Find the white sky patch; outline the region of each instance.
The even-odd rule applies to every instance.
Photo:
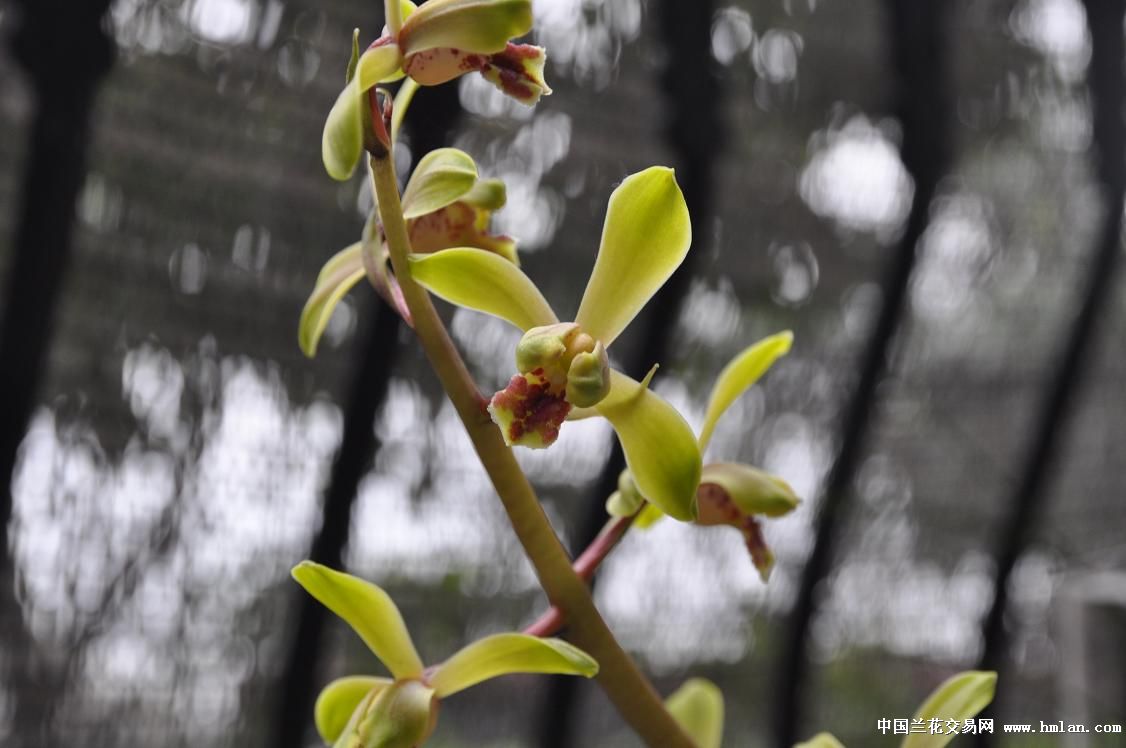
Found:
[[[1085,11],[1079,0],[1025,0],[1013,13],[1010,19],[1010,27],[1017,38],[1045,55],[1061,78],[1070,82],[1078,82],[1084,73],[1090,58],[1091,44]]]
[[[252,36],[256,20],[255,6],[252,0],[196,0],[191,3],[187,12],[191,30],[203,40],[218,44],[236,44],[246,41]]]
[[[913,192],[913,184],[899,156],[898,149],[881,130],[862,116],[855,116],[842,129],[819,132],[814,138],[821,143],[800,177],[800,195],[815,213],[832,220],[844,229],[874,233],[882,240],[890,238],[906,218]]]

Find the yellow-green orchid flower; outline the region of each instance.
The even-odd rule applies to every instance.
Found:
[[[597,674],[598,665],[589,655],[564,641],[510,633],[489,636],[467,646],[437,666],[424,667],[396,606],[381,588],[355,577],[306,560],[294,568],[291,574],[310,594],[350,625],[391,673],[392,678],[360,676],[340,678],[327,685],[318,697],[314,712],[316,726],[325,743],[340,748],[415,748],[422,745],[435,727],[440,700],[488,679],[512,673],[538,673],[580,675],[588,678]]]
[[[997,674],[991,671],[966,671],[951,677],[938,686],[921,705],[911,720],[911,724],[920,727],[918,731],[912,730],[903,738],[899,748],[943,748],[962,732],[965,725],[992,701],[995,693]],[[793,748],[844,748],[843,744],[829,732],[822,732],[809,740],[796,744]],[[880,731],[886,732],[891,729],[890,720],[880,720],[889,726]]]
[[[438,85],[475,70],[508,95],[530,106],[551,91],[543,79],[545,49],[532,45],[512,43],[508,40],[527,34],[532,26],[531,0],[431,0],[418,7],[406,0],[397,7],[399,18],[391,19],[396,0],[387,1],[389,24],[382,35],[365,50],[350,67],[347,83],[329,113],[322,138],[322,157],[328,174],[339,181],[350,178],[365,146],[366,122],[382,132],[382,122],[371,122],[372,103],[368,94],[378,83],[395,81],[406,75],[420,85]]]
[[[474,247],[492,252],[515,264],[519,264],[515,240],[507,236],[488,233],[488,226],[493,212],[504,206],[506,198],[505,184],[499,180],[479,178],[477,166],[469,155],[455,148],[442,148],[427,154],[419,161],[404,192],[402,204],[413,253],[425,254],[453,247]],[[396,282],[389,272],[387,252],[375,214],[367,224],[364,238],[333,256],[323,268],[301,314],[298,336],[301,350],[312,358],[334,310],[345,294],[368,274],[382,298],[410,319]]]
[[[695,437],[680,413],[646,387],[651,374],[641,383],[609,367],[606,349],[682,262],[691,242],[690,217],[671,168],[653,167],[624,179],[610,198],[598,256],[574,322],[562,323],[532,281],[511,263],[480,249],[458,248],[410,258],[413,279],[446,301],[502,318],[525,331],[516,351],[517,374],[490,402],[489,411],[509,444],[540,448],[552,444],[572,407],[587,408],[608,419],[617,433],[634,480],[645,496],[669,515],[685,521],[696,517],[696,489],[700,480],[701,460]]]
[[[699,512],[695,522],[700,525],[731,525],[741,531],[753,562],[765,583],[774,565],[774,556],[765,541],[757,516],[779,517],[793,510],[800,501],[785,481],[750,465],[734,463],[713,463],[704,465],[696,492]],[[787,331],[766,338],[744,350],[727,365],[716,380],[710,395],[704,422],[698,438],[698,446],[701,453],[706,450],[719,420],[729,407],[764,374],[777,359],[788,352],[792,343],[792,333]],[[641,511],[634,525],[646,529],[665,514],[654,502],[643,506],[648,497],[635,482],[627,469],[619,479],[619,489],[607,499],[607,511],[614,516],[629,516]]]

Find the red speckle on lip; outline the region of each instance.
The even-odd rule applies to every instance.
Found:
[[[508,429],[508,440],[516,444],[527,434],[537,433],[544,446],[552,444],[558,437],[559,430],[571,408],[562,395],[552,394],[547,383],[531,383],[522,375],[515,375],[510,381],[507,387],[494,395],[491,402],[491,408],[511,412],[513,419]]]

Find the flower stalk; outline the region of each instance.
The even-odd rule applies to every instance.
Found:
[[[425,290],[412,280],[409,263],[410,245],[393,164],[389,155],[371,157],[371,174],[393,268],[422,347],[468,433],[475,450],[503,504],[511,524],[551,604],[565,614],[571,639],[599,662],[598,681],[625,720],[650,745],[691,748],[694,744],[672,717],[653,688],[618,643],[595,606],[587,584],[574,569],[524,473],[487,412],[486,404]]]

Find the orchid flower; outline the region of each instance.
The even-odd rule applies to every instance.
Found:
[[[409,76],[417,85],[437,85],[476,70],[506,94],[529,106],[551,91],[542,77],[546,51],[538,46],[512,43],[508,40],[528,33],[532,26],[531,0],[431,0],[418,8],[408,0],[387,0],[388,27],[350,66],[346,84],[328,115],[322,139],[322,157],[328,174],[339,181],[349,179],[365,147],[365,136],[371,128],[386,137],[382,121],[371,121],[370,91],[379,84]],[[382,145],[389,146],[389,138]]]
[[[785,481],[753,466],[736,463],[713,463],[704,465],[696,492],[699,512],[695,522],[701,526],[730,525],[741,530],[753,563],[765,583],[774,565],[774,556],[766,543],[757,516],[779,517],[793,510],[800,501]],[[763,375],[777,359],[789,351],[793,335],[787,331],[766,338],[744,350],[727,365],[716,380],[710,395],[704,422],[697,441],[701,454],[706,450],[719,420],[729,407]],[[648,497],[634,481],[628,469],[619,477],[619,488],[607,499],[607,510],[613,516],[630,516],[640,511],[634,526],[646,529],[664,515],[657,503],[643,505]]]
[[[966,671],[951,677],[938,686],[917,710],[910,723],[923,729],[917,731],[913,730],[906,735],[900,744],[900,748],[942,748],[951,742],[962,730],[962,725],[970,721],[993,700],[997,677],[996,671]],[[810,739],[794,746],[794,748],[844,748],[843,744],[829,732],[822,732]]]
[[[597,259],[574,321],[562,323],[532,281],[518,268],[494,254],[467,247],[410,257],[412,278],[436,295],[460,306],[498,316],[525,331],[515,353],[517,373],[491,400],[487,409],[509,445],[543,448],[552,444],[572,407],[589,408],[608,419],[617,433],[633,477],[644,496],[676,519],[689,520],[696,517],[696,494],[701,468],[700,452],[690,426],[672,406],[647,388],[652,371],[641,383],[609,367],[607,349],[682,262],[691,242],[690,217],[671,168],[653,167],[624,179],[610,198]]]
[[[455,247],[474,247],[492,252],[517,265],[516,241],[507,236],[491,234],[488,230],[491,214],[506,204],[505,184],[497,179],[481,179],[472,157],[456,148],[442,148],[429,153],[420,160],[404,191],[402,205],[413,252],[424,254]],[[313,357],[334,310],[345,294],[367,274],[381,296],[409,321],[410,317],[396,282],[388,270],[388,258],[380,227],[373,212],[362,240],[337,253],[324,266],[302,312],[298,333],[300,347],[307,356]]]
[[[687,681],[664,701],[670,713],[698,748],[722,748],[722,742],[724,723],[724,700],[721,690],[712,682],[702,678],[692,678]]]
[[[511,633],[491,635],[468,645],[439,665],[425,669],[396,606],[381,588],[355,577],[306,560],[294,568],[291,575],[314,597],[351,626],[389,671],[393,677],[351,676],[334,680],[323,689],[314,707],[316,728],[326,743],[341,748],[414,748],[423,744],[434,728],[441,700],[488,679],[512,673],[537,673],[579,675],[590,678],[597,674],[598,665],[589,655],[564,641]]]

